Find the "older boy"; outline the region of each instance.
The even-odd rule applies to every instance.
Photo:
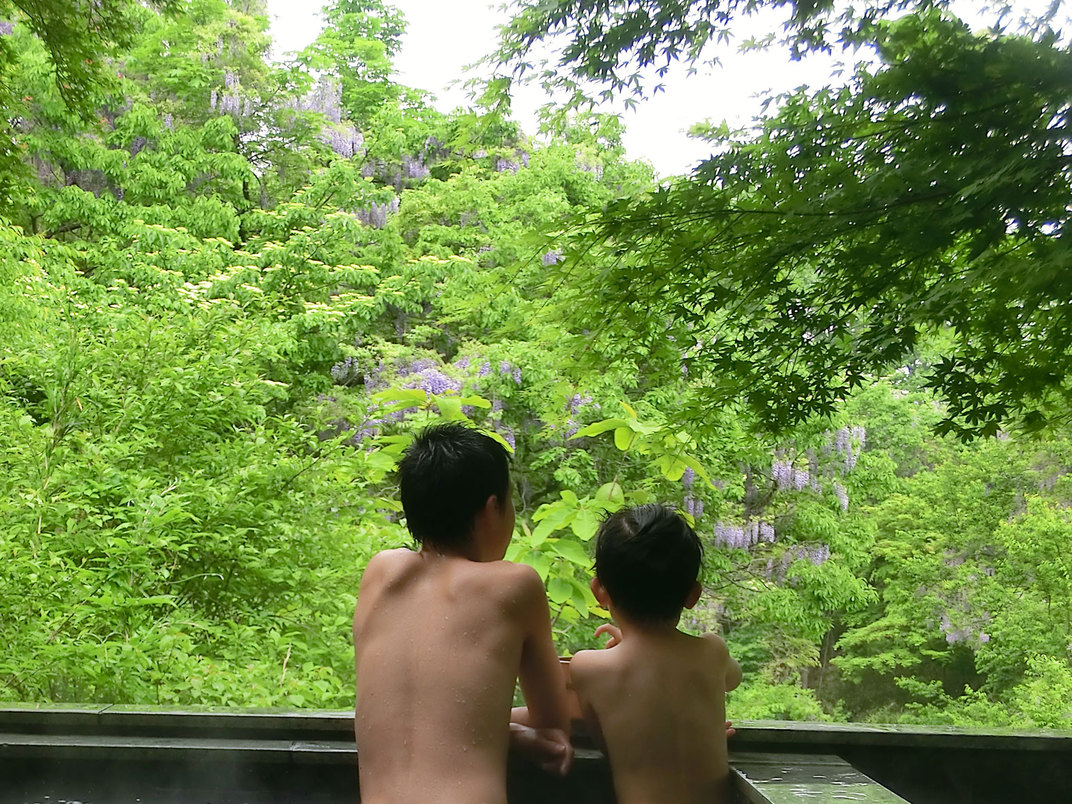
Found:
[[[596,550],[596,577],[591,584],[594,595],[610,611],[618,626],[602,626],[596,633],[611,632],[607,650],[578,652],[571,661],[571,683],[578,694],[588,725],[606,746],[618,804],[666,802],[710,804],[729,800],[725,693],[740,684],[741,670],[719,635],[691,636],[676,629],[682,609],[694,607],[701,593],[698,577],[703,550],[692,528],[674,511],[657,504],[622,510],[608,518],[600,528]]]
[[[566,693],[552,639],[544,584],[530,567],[502,561],[515,526],[507,454],[498,442],[474,429],[453,424],[427,428],[407,450],[399,466],[401,499],[409,530],[421,549],[382,551],[368,563],[362,582],[353,625],[357,681],[355,732],[358,747],[361,800],[365,804],[506,802],[507,752],[511,742],[539,758],[546,768],[565,774],[572,754],[564,729],[568,726]],[[509,724],[512,696],[518,677],[528,706],[528,723],[540,732]]]

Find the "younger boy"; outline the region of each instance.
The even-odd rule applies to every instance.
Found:
[[[597,600],[609,610],[618,626],[604,625],[596,632],[612,634],[605,651],[580,651],[571,660],[571,680],[590,728],[606,747],[618,804],[666,802],[710,804],[729,800],[725,693],[740,684],[741,669],[717,634],[693,637],[676,629],[682,609],[694,607],[702,591],[698,579],[703,548],[691,527],[678,514],[660,505],[646,505],[616,512],[601,525],[596,548],[596,576],[591,585]]]
[[[363,804],[418,802],[422,804],[505,804],[507,755],[510,742],[534,755],[548,768],[565,774],[572,755],[564,730],[568,724],[566,693],[551,635],[544,585],[531,567],[502,561],[514,528],[507,453],[498,442],[476,430],[456,424],[427,428],[408,448],[399,466],[401,499],[409,530],[421,548],[387,550],[371,558],[363,576],[353,624],[357,682],[355,733],[359,754],[360,793]],[[537,730],[509,724],[513,689],[518,677],[528,705],[527,724]]]

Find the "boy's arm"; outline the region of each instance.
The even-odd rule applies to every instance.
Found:
[[[549,612],[543,583],[533,569],[520,564],[518,586],[521,624],[523,633],[522,652],[518,675],[527,710],[527,723],[535,728],[568,729],[569,721],[565,684],[551,633]]]
[[[722,637],[716,634],[707,634],[703,637],[713,644],[718,655],[724,664],[725,668],[725,691],[729,692],[736,688],[741,683],[743,676],[739,663],[729,654],[728,647]]]
[[[597,745],[605,751],[605,743],[599,718],[586,693],[588,685],[591,681],[591,669],[589,665],[590,654],[594,651],[579,651],[570,662],[570,679],[569,686],[577,695],[587,735],[593,739]],[[607,648],[617,644],[613,638],[616,630],[620,641],[620,632],[613,626],[603,625],[596,632],[597,636],[603,633],[612,633],[612,639],[608,641]]]
[[[522,652],[518,675],[526,705],[511,710],[510,744],[538,763],[545,771],[565,775],[571,766],[573,753],[569,738],[569,720],[564,681],[551,635],[549,612],[543,583],[535,571],[525,565],[519,565],[519,584],[520,622],[522,630]]]

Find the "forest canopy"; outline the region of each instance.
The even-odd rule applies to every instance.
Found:
[[[867,53],[844,86],[805,88],[777,100],[754,129],[736,133],[716,124],[699,128],[714,154],[688,178],[612,205],[577,236],[579,258],[563,268],[578,271],[586,294],[609,294],[624,303],[612,307],[613,339],[650,343],[666,320],[685,323],[696,344],[691,363],[715,380],[703,410],[742,397],[769,426],[782,427],[831,410],[852,390],[909,361],[922,341],[944,343],[923,376],[947,406],[939,430],[970,438],[1013,426],[1032,430],[1068,417],[1069,288],[1063,282],[1069,257],[1065,234],[1072,197],[1069,162],[1068,42],[1044,19],[1014,25],[1008,11],[994,16],[995,28],[974,30],[948,12],[948,3],[896,3],[911,14],[891,15],[893,3],[852,6],[835,16],[830,4],[772,3],[791,7],[784,33],[798,51],[835,47]],[[527,56],[540,39],[562,45],[544,75],[550,88],[569,83],[574,105],[594,83],[613,93],[649,91],[642,82],[675,60],[701,61],[711,41],[727,35],[736,19],[767,3],[595,3],[571,1],[523,5],[505,32],[500,58],[519,76],[528,72]],[[593,247],[603,252],[609,267],[595,274],[582,268]]]
[[[0,659],[0,700],[349,708],[353,702],[352,612],[363,566],[378,549],[409,545],[392,470],[414,431],[435,420],[468,420],[509,444],[518,525],[508,558],[531,564],[545,581],[561,653],[595,645],[592,630],[607,617],[590,593],[591,540],[604,513],[654,499],[678,506],[706,545],[703,601],[681,625],[723,633],[746,672],[731,717],[1070,726],[1072,589],[1069,561],[1072,446],[1067,425],[1068,289],[1062,286],[1067,195],[1068,43],[1046,24],[989,31],[966,25],[936,2],[896,10],[872,4],[845,21],[823,4],[783,4],[796,47],[869,47],[876,54],[839,87],[813,87],[773,101],[749,131],[699,126],[713,156],[690,176],[657,181],[649,165],[626,158],[621,139],[627,120],[573,103],[545,136],[528,134],[493,101],[445,114],[393,72],[405,18],[380,0],[333,0],[322,35],[290,60],[272,62],[264,5],[256,0],[190,0],[172,3],[0,3],[0,61],[4,134],[0,179],[0,616],[7,647]],[[539,3],[522,7],[503,44],[520,71],[528,45],[556,31],[596,35],[559,74],[619,93],[632,91],[630,65],[700,57],[756,3]],[[613,24],[641,25],[624,38]]]

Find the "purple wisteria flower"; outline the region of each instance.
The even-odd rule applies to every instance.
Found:
[[[331,367],[330,372],[335,383],[339,385],[346,386],[356,385],[362,380],[363,376],[357,361],[354,357],[348,357]]]
[[[840,506],[843,512],[847,512],[849,508],[849,500],[847,490],[839,483],[835,482],[833,485]]]
[[[798,491],[802,490],[809,485],[810,477],[809,471],[805,469],[803,470],[794,469],[792,473],[792,485],[794,489]]]
[[[313,112],[322,115],[333,123],[339,123],[341,119],[341,84],[325,76],[318,83],[314,89],[290,105],[296,111]]]
[[[563,258],[561,252],[553,250],[543,254],[541,260],[543,265],[547,267],[555,265],[562,261]]]
[[[793,468],[791,462],[783,460],[773,461],[771,470],[776,489],[780,491],[788,490],[792,484],[793,476]]]
[[[373,202],[366,207],[352,212],[353,217],[364,224],[373,228],[381,229],[385,227],[389,213],[397,212],[399,205],[399,201],[398,197],[394,197],[390,202],[385,202],[381,203]]]
[[[397,367],[398,376],[404,379],[401,388],[420,389],[432,395],[440,395],[448,392],[460,393],[462,386],[462,382],[444,373],[434,360],[427,358],[420,358],[408,364],[402,364]]]
[[[703,500],[695,498],[690,495],[686,495],[684,499],[684,505],[685,511],[691,515],[694,519],[698,519],[702,517],[704,509]]]
[[[693,485],[695,477],[695,471],[690,467],[686,467],[682,475],[681,481],[684,488],[691,489]]]
[[[840,427],[834,435],[834,450],[843,460],[842,469],[845,474],[853,471],[866,443],[866,428],[862,426]]]
[[[12,34],[14,25],[11,21],[0,20],[0,36],[8,36]]]
[[[356,128],[349,124],[340,124],[336,126],[326,127],[320,138],[339,156],[345,158],[350,158],[364,154],[364,137]]]
[[[519,162],[500,157],[496,161],[495,170],[500,173],[504,172],[517,173],[521,166]]]
[[[404,177],[414,179],[423,179],[430,175],[430,171],[420,156],[414,157],[403,155],[401,162],[401,172]]]
[[[386,371],[386,367],[384,361],[380,360],[377,366],[370,373],[366,373],[363,378],[363,383],[366,390],[370,393],[386,389],[390,383],[385,377]]]

